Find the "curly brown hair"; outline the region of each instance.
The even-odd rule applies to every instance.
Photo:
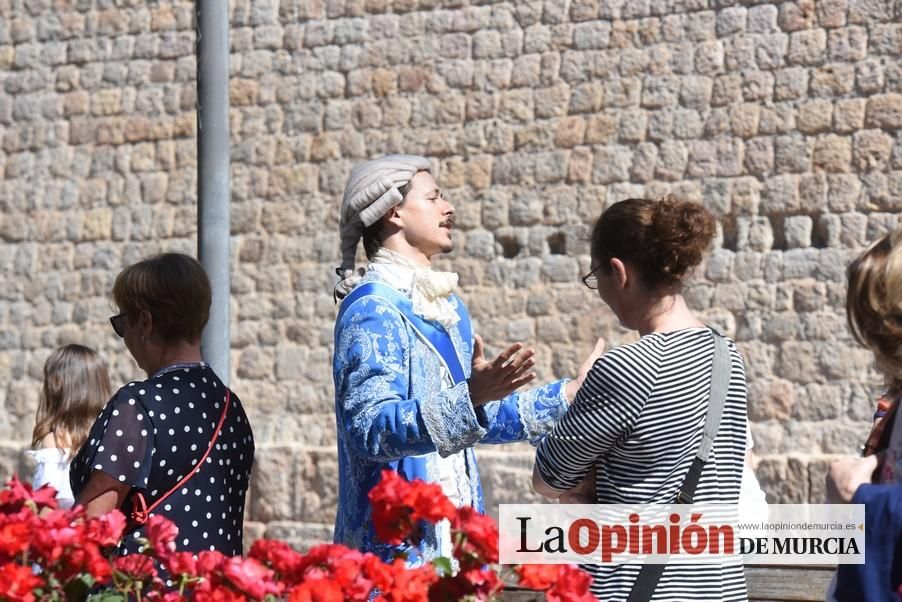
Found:
[[[614,204],[601,214],[594,227],[591,240],[591,252],[593,265],[610,274],[610,260],[615,257],[634,266],[647,286],[671,285],[681,281],[691,269],[700,263],[715,234],[715,219],[709,211],[697,203],[681,200],[672,195],[656,201],[645,199],[628,199]]]

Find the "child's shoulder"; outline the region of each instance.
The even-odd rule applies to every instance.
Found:
[[[50,432],[44,436],[38,444],[37,449],[59,448],[60,446],[58,444],[54,433]]]

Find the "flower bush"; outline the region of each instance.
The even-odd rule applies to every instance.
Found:
[[[453,559],[439,558],[418,568],[408,568],[403,557],[386,564],[374,555],[331,544],[318,545],[302,555],[280,540],[260,540],[254,543],[247,557],[228,557],[210,550],[196,554],[176,551],[177,528],[168,519],[153,515],[146,521],[144,553],[113,558],[111,553],[126,529],[126,518],[118,510],[99,518],[86,518],[82,508],[58,509],[53,488],[46,487],[35,491],[14,477],[0,494],[0,599],[20,602],[89,600],[93,602],[154,601],[242,602],[246,601],[331,602],[371,599],[387,602],[490,600],[497,597],[505,585],[488,565],[498,562],[498,528],[492,520],[468,507],[456,509],[436,485],[418,481],[408,482],[392,471],[384,471],[381,482],[370,493],[378,537],[390,543],[415,543],[421,522],[449,521],[454,544]],[[589,575],[571,566],[522,565],[515,568],[521,586],[544,591],[547,599],[556,602],[583,602],[595,599],[588,593]],[[173,585],[165,585],[162,575]]]

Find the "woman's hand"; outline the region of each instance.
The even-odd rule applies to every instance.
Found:
[[[878,465],[880,458],[876,455],[871,455],[861,458],[847,458],[836,461],[831,464],[826,477],[827,503],[850,503],[855,493],[860,485],[871,483],[872,476]]]
[[[592,351],[580,367],[576,379],[569,381],[565,387],[565,393],[568,401],[572,403],[575,398],[577,393],[596,360],[598,360],[604,353],[606,344],[604,338],[598,338]]]
[[[475,407],[492,401],[502,399],[523,385],[527,384],[535,378],[535,373],[530,371],[535,364],[535,351],[530,348],[524,348],[522,343],[514,343],[492,360],[484,358],[484,345],[481,336],[475,335],[471,376],[468,381],[471,400]]]

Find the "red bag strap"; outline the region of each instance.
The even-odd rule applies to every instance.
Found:
[[[218,438],[225,420],[230,400],[230,390],[226,387],[225,403],[218,424],[208,447],[198,463],[197,467],[191,470],[172,488],[156,500],[152,505],[148,507],[143,492],[137,491],[133,497],[132,508],[130,515],[131,521],[138,526],[143,525],[147,520],[149,514],[174,492],[179,489],[195,474],[199,472],[214,446]]]

